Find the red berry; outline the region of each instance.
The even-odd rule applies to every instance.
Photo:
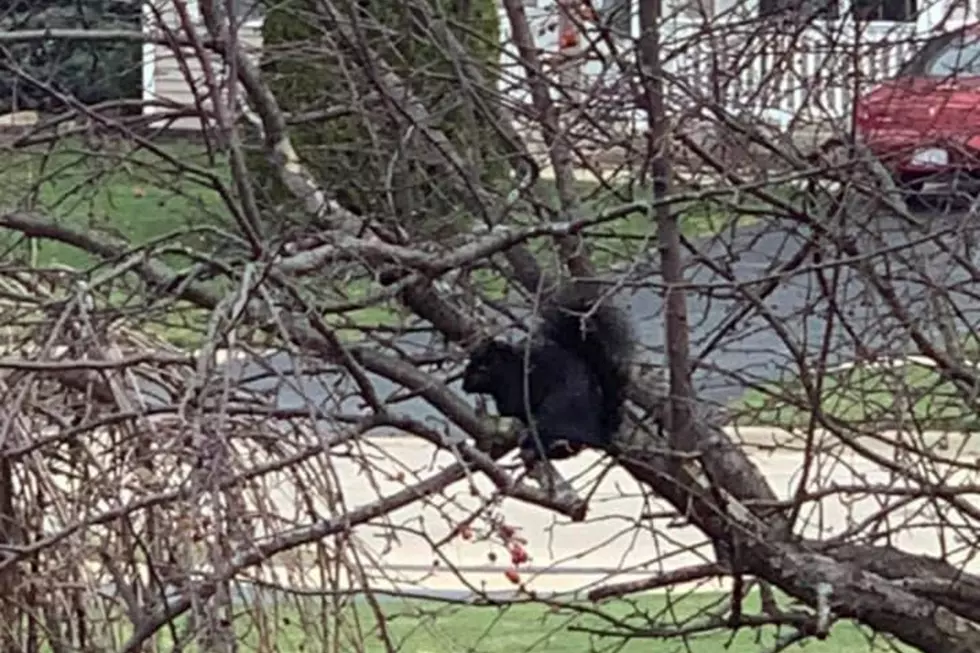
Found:
[[[516,566],[528,561],[529,557],[527,551],[519,544],[513,544],[510,549],[511,559],[512,563]]]
[[[567,49],[575,47],[579,44],[579,37],[577,32],[573,30],[562,32],[559,38],[559,47],[562,49]]]
[[[520,584],[521,580],[519,572],[515,568],[511,567],[505,571],[504,575],[511,583],[516,584]]]

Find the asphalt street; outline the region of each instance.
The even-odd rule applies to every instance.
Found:
[[[726,402],[740,395],[747,382],[773,381],[785,374],[797,378],[800,363],[832,367],[871,354],[887,359],[914,353],[907,332],[889,310],[863,270],[872,270],[880,277],[916,325],[935,337],[936,299],[955,312],[958,331],[974,329],[980,316],[980,299],[973,283],[978,260],[977,221],[962,214],[917,215],[918,224],[909,224],[896,217],[864,216],[859,212],[844,216],[838,232],[851,240],[859,255],[835,254],[832,246],[826,246],[821,260],[809,255],[795,274],[779,275],[777,288],[723,336],[718,332],[746,302],[748,293],[758,297],[777,269],[786,266],[812,236],[784,220],[765,222],[697,244],[707,262],[691,262],[687,277],[694,287],[687,297],[692,356],[701,362],[695,376],[703,399]],[[632,296],[632,314],[652,352],[661,352],[666,341],[659,293],[643,289]]]
[[[747,384],[796,377],[801,360],[812,366],[822,359],[831,367],[871,352],[888,359],[911,353],[909,338],[862,273],[862,266],[877,271],[916,325],[935,336],[936,297],[948,297],[947,310],[954,309],[957,328],[962,332],[977,326],[980,301],[975,280],[978,257],[977,220],[963,215],[916,215],[917,224],[904,223],[895,217],[877,217],[858,210],[842,217],[840,230],[859,250],[860,256],[834,255],[831,247],[820,261],[810,255],[796,273],[774,273],[795,257],[810,237],[787,220],[769,220],[694,243],[699,255],[689,253],[686,275],[690,285],[687,302],[692,357],[699,361],[694,377],[702,398],[723,405],[740,396]],[[261,374],[265,367],[267,378],[253,382],[251,388],[276,390],[280,407],[297,407],[311,402],[328,410],[359,411],[357,399],[338,400],[338,378],[330,373],[285,380],[268,374],[269,368],[287,374],[294,365],[286,355],[273,355],[265,365],[230,363],[232,376]],[[656,363],[663,360],[665,334],[661,276],[656,262],[646,261],[627,276],[619,298],[628,308],[642,345],[641,358]],[[408,335],[400,342],[406,350],[417,352],[443,344],[427,335]],[[413,399],[400,403],[400,409],[418,418],[437,417],[423,400]],[[747,292],[758,299],[757,307],[723,334],[719,332],[745,304]],[[382,398],[397,389],[385,379],[370,374]],[[758,300],[766,282],[776,277],[780,283],[765,299]]]

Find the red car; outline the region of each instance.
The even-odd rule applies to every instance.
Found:
[[[925,182],[955,183],[957,188],[980,183],[980,25],[971,25],[931,39],[902,67],[895,78],[875,88],[856,103],[854,120],[856,135],[884,163],[901,185],[911,190],[920,190]]]

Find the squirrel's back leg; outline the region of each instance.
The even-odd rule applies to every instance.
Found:
[[[534,424],[525,428],[520,441],[521,457],[526,462],[534,462],[544,457],[551,460],[561,460],[576,455],[586,448],[607,449],[610,443],[606,441],[602,434],[601,406],[600,397],[572,395],[566,392],[558,392],[545,398],[534,410]]]
[[[550,436],[541,436],[540,432],[535,433],[532,429],[527,429],[522,432],[519,445],[521,458],[527,467],[531,467],[536,462],[544,458],[551,460],[562,460],[576,455],[586,448],[584,444],[578,443],[565,438]]]

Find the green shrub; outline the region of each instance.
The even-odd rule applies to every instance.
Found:
[[[400,0],[362,0],[358,6],[384,23],[385,30],[371,29],[359,20],[360,43],[344,43],[337,29],[330,29],[326,17],[318,16],[312,0],[277,0],[268,4],[263,30],[262,72],[285,111],[296,115],[341,105],[351,105],[351,113],[290,126],[290,135],[297,150],[314,176],[345,205],[363,214],[390,215],[393,203],[402,227],[431,234],[456,229],[467,220],[460,208],[461,200],[418,152],[438,157],[419,130],[406,129],[410,123],[393,119],[399,113],[387,104],[362,104],[377,89],[371,78],[377,63],[365,61],[363,43],[385,60],[432,113],[433,126],[447,134],[457,150],[489,177],[501,171],[492,154],[495,138],[487,119],[468,110],[472,103],[464,100],[459,74],[436,29],[429,29],[417,3]],[[487,83],[494,83],[493,69],[498,62],[498,18],[494,0],[436,1],[428,7],[436,25],[443,20],[476,60],[486,64]],[[257,166],[265,196],[275,204],[288,199],[264,163]],[[469,6],[468,16],[460,16],[464,6]]]

